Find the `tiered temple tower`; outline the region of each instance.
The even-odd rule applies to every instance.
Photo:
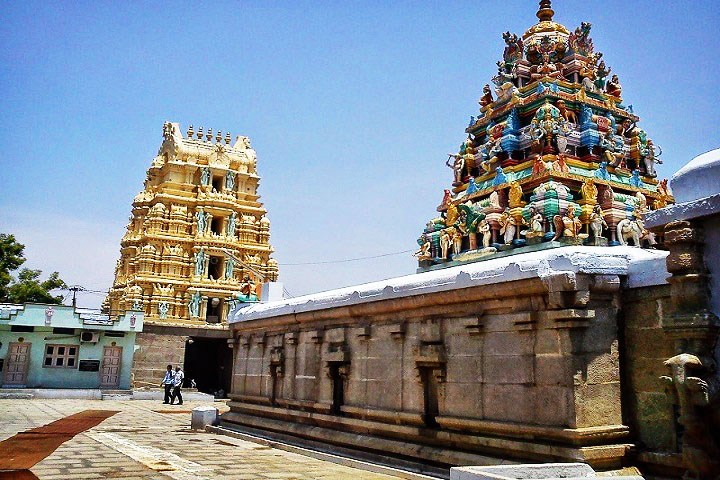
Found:
[[[418,241],[420,249],[417,253],[421,270],[443,267],[459,263],[565,245],[653,245],[656,239],[644,227],[643,216],[648,210],[662,207],[673,201],[665,180],[657,182],[655,166],[662,151],[638,125],[639,119],[624,99],[619,79],[606,64],[602,53],[595,50],[590,34],[591,24],[584,22],[572,32],[554,21],[550,0],[542,0],[537,15],[539,22],[520,36],[506,32],[502,35],[506,45],[491,83],[484,85],[478,117],[472,116],[466,131],[467,137],[457,153],[449,154],[447,164],[454,172],[452,187],[446,190],[438,211],[441,215],[429,221]]]
[[[259,179],[256,168],[257,158],[247,137],[238,136],[232,145],[230,134],[199,128],[196,133],[191,125],[183,137],[179,124],[166,122],[163,126],[163,142],[147,173],[144,190],[135,197],[129,224],[121,242],[121,256],[117,263],[114,283],[104,306],[111,312],[141,308],[145,313],[146,332],[164,335],[170,327],[175,328],[171,333],[184,341],[190,336],[205,336],[203,332],[225,330],[227,314],[237,301],[257,301],[262,283],[276,281],[278,274],[277,262],[270,257],[273,250],[269,242],[270,223],[257,193]],[[154,355],[160,363],[151,365],[144,364],[142,352],[136,356],[136,377],[154,384],[170,358],[181,364],[183,359],[173,355]],[[153,349],[139,337],[138,344],[147,351]],[[192,327],[192,332],[181,329]]]

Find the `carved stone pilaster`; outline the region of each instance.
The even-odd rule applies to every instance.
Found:
[[[704,263],[703,252],[703,233],[701,227],[686,220],[669,223],[665,228],[665,243],[670,252],[666,260],[667,269],[673,275],[669,280],[671,286],[672,312],[663,318],[662,325],[665,332],[674,340],[676,353],[687,353],[695,355],[701,359],[702,363],[711,369],[715,368],[711,353],[717,338],[720,323],[717,318],[709,309],[710,295],[708,281],[708,273]]]

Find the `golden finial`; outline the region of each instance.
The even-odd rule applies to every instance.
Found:
[[[202,139],[203,135],[203,128],[204,127],[200,126],[197,132],[197,137],[198,139]]]
[[[230,144],[231,138],[229,131],[228,133],[227,131],[224,139],[225,143],[226,144]]]
[[[207,130],[206,139],[208,142],[211,141],[212,137],[212,128],[208,128]]]
[[[187,136],[188,138],[192,138],[194,134],[194,131],[193,126],[194,125],[190,124],[188,129],[187,132]]]
[[[540,8],[536,14],[540,21],[552,21],[553,16],[554,12],[551,7],[551,0],[541,0],[539,3]]]

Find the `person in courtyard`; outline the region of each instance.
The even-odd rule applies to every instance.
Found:
[[[170,404],[174,404],[176,398],[179,400],[177,405],[183,405],[183,400],[181,392],[181,388],[183,384],[184,378],[184,373],[179,365],[178,367],[177,365],[173,379],[173,389]]]
[[[161,385],[164,386],[164,399],[163,404],[170,404],[171,395],[174,385],[174,375],[172,369],[172,365],[167,365],[167,370]]]

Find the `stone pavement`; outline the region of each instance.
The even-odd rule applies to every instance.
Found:
[[[93,428],[77,435],[32,468],[32,472],[41,480],[92,479],[98,478],[202,480],[206,479],[347,480],[390,480],[400,478],[349,467],[238,439],[190,430],[190,409],[208,402],[186,402],[181,406],[169,406],[156,401],[36,400],[0,400],[0,441],[18,433],[88,409],[116,410],[120,412]],[[228,410],[223,403],[212,403],[223,411]]]

